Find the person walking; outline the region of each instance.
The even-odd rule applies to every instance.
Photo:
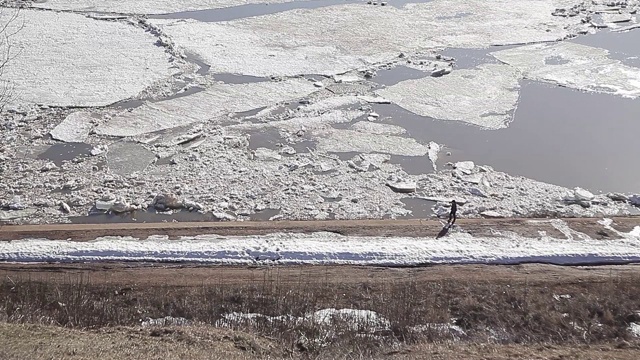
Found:
[[[448,221],[448,225],[449,227],[453,226],[457,218],[456,211],[457,213],[457,204],[455,200],[451,200],[451,208]]]

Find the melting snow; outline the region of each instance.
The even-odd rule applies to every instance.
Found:
[[[344,264],[377,265],[461,264],[468,263],[511,264],[531,262],[541,262],[557,264],[595,264],[605,262],[640,262],[640,237],[627,233],[624,238],[610,240],[535,238],[527,238],[511,234],[500,237],[473,237],[460,231],[438,240],[430,238],[341,236],[333,233],[291,234],[280,233],[261,236],[231,236],[203,235],[195,237],[184,237],[179,240],[170,240],[162,236],[152,236],[144,241],[127,237],[105,237],[89,242],[80,242],[38,239],[20,240],[0,243],[0,260],[17,262],[66,261],[179,261],[226,264],[248,264],[259,262],[286,264]]]

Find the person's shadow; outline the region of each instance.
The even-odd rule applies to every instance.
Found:
[[[436,239],[438,239],[442,237],[446,236],[451,227],[451,224],[447,223],[441,230],[436,237]]]

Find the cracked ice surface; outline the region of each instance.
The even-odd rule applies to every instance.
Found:
[[[526,78],[554,83],[564,86],[581,90],[596,92],[607,92],[627,97],[634,98],[640,96],[640,69],[624,65],[619,61],[608,57],[608,50],[573,43],[563,42],[556,44],[538,44],[520,47],[512,49],[493,52],[492,55],[501,61],[519,69]],[[545,65],[545,59],[561,59],[560,63],[553,65]]]
[[[176,73],[177,69],[169,63],[171,56],[154,44],[157,38],[141,29],[124,23],[93,20],[77,14],[30,10],[21,10],[17,21],[13,22],[10,27],[25,25],[10,39],[17,58],[8,64],[3,75],[5,79],[14,83],[17,101],[59,106],[105,106],[136,95],[147,87]],[[0,26],[7,22],[7,16],[1,16]]]
[[[455,71],[448,75],[441,77],[427,77],[420,79],[403,81],[390,87],[375,92],[377,94],[416,114],[443,120],[452,120],[461,121],[491,129],[498,129],[507,127],[512,118],[511,112],[515,109],[519,95],[519,72],[511,66],[498,64],[485,64],[473,69],[464,69]]]
[[[415,139],[389,135],[382,135],[366,133],[354,130],[332,129],[327,130],[315,133],[318,143],[315,149],[326,152],[351,152],[374,153],[382,153],[405,156],[422,156],[428,153],[428,147],[417,142]]]
[[[223,8],[250,4],[281,3],[292,1],[290,0],[186,0],[177,1],[173,0],[137,0],[133,1],[111,0],[48,0],[45,2],[36,2],[32,4],[33,7],[56,10],[96,12],[103,12],[127,14],[163,14],[188,11]]]
[[[302,74],[315,74],[332,75],[394,59],[402,52],[415,52],[441,47],[486,47],[491,45],[560,40],[575,32],[580,25],[580,19],[555,17],[551,15],[555,8],[554,1],[524,0],[518,1],[496,0],[474,0],[470,1],[437,0],[426,3],[409,4],[403,8],[356,5],[344,5],[292,11],[219,23],[204,23],[192,20],[184,21],[149,20],[157,25],[180,46],[199,55],[212,66],[211,71],[215,73],[234,73],[257,76],[290,76]],[[455,18],[458,13],[471,13],[463,18]]]
[[[96,129],[96,133],[103,135],[116,136],[135,136],[211,119],[234,112],[243,112],[269,105],[279,102],[303,97],[317,90],[310,81],[295,79],[285,81],[242,84],[229,84],[217,83],[204,91],[191,95],[153,103],[147,103],[131,111],[124,111]]]

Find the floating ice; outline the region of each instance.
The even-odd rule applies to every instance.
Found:
[[[385,134],[388,135],[398,135],[406,133],[406,129],[396,125],[378,123],[374,123],[367,121],[360,121],[353,124],[350,128],[356,131],[365,133],[381,135]]]
[[[330,124],[333,124],[349,122],[365,114],[364,112],[356,110],[331,110],[319,115],[304,115],[285,120],[271,121],[266,123],[244,124],[234,125],[227,127],[230,129],[239,129],[252,130],[271,127],[286,131],[295,132],[299,130],[306,130],[324,129],[330,127]]]
[[[572,26],[580,26],[580,19],[551,16],[556,4],[550,0],[472,0],[468,1],[436,0],[427,3],[409,4],[401,9],[390,7],[373,7],[354,4],[297,10],[221,23],[203,23],[195,21],[174,21],[152,20],[180,46],[202,57],[211,67],[211,72],[232,73],[259,76],[313,74],[335,75],[394,59],[400,54],[432,49],[436,47],[466,47],[473,48],[498,45],[560,40],[572,33]],[[463,18],[455,17],[459,13],[469,13]]]
[[[512,113],[516,106],[519,95],[519,74],[517,70],[510,66],[499,64],[485,64],[473,69],[462,69],[441,77],[426,77],[421,79],[407,80],[384,89],[379,90],[375,93],[388,99],[402,107],[421,116],[428,116],[436,119],[461,121],[491,129],[505,128],[512,119]]]
[[[127,176],[137,172],[141,172],[145,170],[156,158],[155,154],[142,146],[134,142],[124,141],[119,141],[109,146],[109,150],[107,154],[107,164],[110,171],[123,176]]]
[[[352,130],[334,129],[329,129],[324,131],[315,133],[318,142],[317,149],[327,152],[343,152],[382,153],[406,156],[424,156],[428,151],[428,147],[419,143],[414,139],[388,135],[380,135],[364,133]]]
[[[433,167],[437,172],[437,167],[436,162],[438,158],[438,154],[439,154],[441,148],[440,145],[433,141],[428,144],[428,156],[430,161],[431,161]]]
[[[501,61],[517,68],[523,73],[524,77],[529,79],[549,82],[576,89],[595,92],[605,92],[633,98],[640,96],[640,69],[624,65],[621,61],[608,58],[608,50],[567,42],[555,44],[536,44],[495,52],[491,54]],[[545,59],[559,58],[564,61],[550,65],[545,64]]]
[[[76,112],[69,115],[57,126],[50,132],[51,138],[66,142],[84,142],[93,126],[91,122],[91,113],[80,111],[81,112]]]
[[[125,111],[97,128],[96,132],[101,135],[118,136],[134,136],[216,118],[231,112],[243,112],[280,102],[305,96],[316,90],[311,83],[305,80],[294,79],[285,81],[273,82],[263,82],[244,84],[230,84],[216,83],[206,90],[191,95],[153,103],[147,103],[131,111]]]
[[[10,25],[9,32],[18,31],[11,38],[12,48],[16,51],[14,60],[9,62],[2,77],[15,85],[15,95],[19,101],[60,106],[104,106],[136,95],[149,86],[176,73],[177,69],[169,63],[171,57],[162,48],[155,45],[157,38],[141,29],[125,23],[93,20],[81,15],[69,13],[31,10],[21,10],[17,20]],[[0,25],[4,25],[8,16],[0,16]],[[20,30],[11,28],[21,26]]]

